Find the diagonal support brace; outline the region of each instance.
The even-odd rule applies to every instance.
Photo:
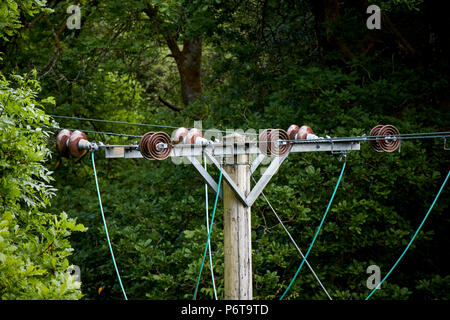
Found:
[[[222,175],[226,180],[235,193],[239,199],[241,201],[247,206],[249,206],[247,202],[246,197],[240,189],[233,180],[228,174],[225,170],[222,170]],[[215,157],[214,157],[209,153],[205,151],[205,154],[212,163],[220,170],[221,166]]]
[[[276,174],[279,168],[284,161],[288,156],[290,152],[288,152],[283,156],[279,157],[275,157],[271,162],[269,166],[249,194],[246,199],[247,206],[252,206],[265,187],[269,182],[272,177]]]
[[[250,174],[252,175],[256,170],[262,162],[265,159],[266,155],[262,153],[260,153],[254,161],[253,159],[253,161],[250,168]]]
[[[218,185],[208,172],[205,169],[196,158],[195,156],[188,156],[185,158],[187,158],[205,180],[212,189],[217,193],[218,187]],[[221,188],[219,192],[219,196],[222,200],[223,198],[223,191]]]

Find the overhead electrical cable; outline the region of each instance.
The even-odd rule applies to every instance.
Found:
[[[326,142],[331,143],[345,142],[352,141],[356,142],[363,141],[375,141],[381,139],[385,137],[379,136],[365,136],[361,137],[347,137],[331,138],[327,139],[323,138],[321,139],[299,140],[280,140],[280,142],[291,142],[297,144],[311,144],[320,142],[322,143]],[[61,130],[66,129],[72,131],[78,130],[89,133],[98,134],[126,137],[135,138],[142,138],[142,135],[136,135],[111,132],[89,130],[77,128],[67,128],[47,126],[42,126],[45,128],[57,130]],[[400,141],[401,140],[426,139],[446,138],[450,138],[450,132],[445,132],[441,134],[426,135],[422,136],[409,136],[401,137]],[[251,141],[246,143],[253,143],[272,142],[274,141]],[[213,144],[212,147],[220,147],[228,144],[222,144]],[[177,146],[193,146],[190,144],[183,144],[181,143]],[[390,136],[386,136],[387,139],[393,138]]]
[[[59,130],[64,130],[64,129],[72,131],[79,130],[87,133],[100,134],[116,136],[128,137],[133,138],[142,138],[142,136],[140,135],[135,135],[119,133],[111,132],[98,131],[90,130],[75,128],[66,128],[47,126],[42,126],[45,128]]]
[[[92,118],[75,117],[71,116],[55,115],[50,114],[49,116],[55,118],[68,119],[82,121],[87,121],[117,124],[136,126],[154,127],[158,128],[177,129],[181,126],[173,126],[156,124],[140,123],[129,122],[127,121],[108,120]],[[228,131],[211,128],[212,129],[199,129],[202,131],[215,131],[227,133],[232,133],[232,130]],[[242,134],[247,135],[253,135],[257,136],[259,134],[255,133],[249,133],[241,132]]]
[[[201,275],[205,259],[209,241],[210,241],[210,237],[213,225],[214,217],[216,210],[220,191],[220,187],[222,178],[222,174],[223,168],[221,167],[218,184],[215,201],[212,215],[208,233],[207,240],[206,242],[201,265],[198,277],[197,282],[194,293],[193,300],[197,299],[196,298],[200,280]]]
[[[115,269],[120,286],[125,300],[128,300],[127,296],[122,283],[121,278],[116,262],[110,239],[105,217],[102,205],[102,202],[98,183],[95,165],[94,152],[92,152],[91,155],[92,163],[93,167],[93,171],[98,197],[101,214],[107,239],[108,244],[112,259]]]
[[[375,293],[392,272],[394,269],[396,267],[407,251],[418,234],[435,204],[445,185],[450,175],[450,171],[449,171],[440,189],[426,214],[418,228],[408,244],[400,256],[392,267],[383,279],[373,290],[365,299],[365,300],[369,300],[371,296]]]
[[[316,279],[327,296],[331,301],[332,299],[328,292],[309,263],[306,259],[303,253],[287,229],[277,213],[270,203],[266,196],[265,196],[264,192],[261,192],[261,194],[266,201],[269,206],[286,233],[287,234],[301,256],[304,260]],[[256,184],[256,181],[252,175],[253,180]]]
[[[283,294],[280,299],[281,300],[283,299],[291,287],[298,275],[313,246],[320,231],[324,221],[327,215],[339,185],[343,175],[344,170],[346,165],[346,161],[344,161],[341,171],[340,175],[337,182],[325,212],[323,216],[319,226],[309,247],[304,259],[302,261],[297,271]]]
[[[218,300],[217,295],[214,276],[212,258],[211,245],[210,240],[208,240],[208,244],[209,258],[210,264],[211,274],[213,289],[215,300]],[[208,186],[206,182],[205,185],[205,193],[206,223],[206,229],[209,230],[209,221],[208,202],[209,204],[208,197]],[[207,166],[206,157],[204,154],[203,158],[205,171],[207,170]]]
[[[419,139],[450,138],[450,131],[445,132],[442,131],[438,132],[431,132],[413,133],[390,135],[383,136],[379,135],[375,136],[365,136],[367,135],[352,137],[328,138],[305,140],[288,140],[282,139],[283,142],[306,143],[314,143],[319,141],[324,142],[324,141],[337,142],[352,140],[353,141],[367,141],[382,140],[383,138],[392,139],[408,140]],[[55,118],[69,119],[73,120],[98,122],[127,125],[138,126],[153,127],[174,129],[178,129],[180,127],[166,125],[142,123],[138,123],[125,121],[110,120],[91,118],[78,117],[59,115],[49,115]],[[227,133],[231,133],[233,130],[224,131],[226,130],[208,129],[199,129],[202,131],[206,131],[210,130]],[[102,132],[104,134],[128,136],[133,137],[141,137],[141,136],[121,134]],[[245,135],[259,136],[257,133],[250,133],[240,132]],[[259,141],[262,142],[273,142],[271,141]]]

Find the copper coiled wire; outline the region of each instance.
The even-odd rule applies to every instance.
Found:
[[[397,128],[391,125],[385,125],[379,130],[378,135],[383,136],[385,136],[382,140],[378,141],[378,144],[381,149],[385,152],[392,152],[396,150],[397,150],[400,145],[400,141],[399,137],[395,137],[394,139],[387,139],[386,136],[396,136],[400,134],[400,133]]]
[[[282,156],[286,154],[289,150],[290,146],[289,137],[286,131],[279,129],[265,129],[259,136],[259,148],[262,153],[269,156]],[[280,145],[276,142],[279,140],[286,140],[284,144]]]
[[[383,151],[379,145],[377,140],[370,140],[369,143],[373,149],[377,152],[383,152]],[[374,137],[379,135],[379,130],[384,126],[382,125],[378,125],[371,129],[369,136],[372,137]]]
[[[398,149],[400,145],[400,138],[397,136],[401,134],[398,129],[392,125],[376,125],[371,131],[369,135],[371,138],[376,137],[378,138],[369,141],[370,144],[375,151],[380,152],[392,152]],[[395,136],[391,137],[388,136]]]
[[[168,158],[172,149],[171,138],[167,133],[163,132],[147,132],[141,139],[139,145],[139,149],[142,155],[145,159],[152,160],[164,160]],[[158,148],[159,144],[164,144],[168,146],[164,148]]]

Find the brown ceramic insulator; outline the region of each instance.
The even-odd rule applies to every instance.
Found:
[[[395,140],[391,139],[386,139],[386,136],[396,136],[400,134],[400,133],[397,128],[391,125],[385,125],[379,129],[378,134],[381,138],[378,142],[378,146],[385,152],[392,152],[396,150],[397,150],[400,145],[400,140],[397,136]]]
[[[80,140],[87,140],[87,139],[86,135],[82,132],[78,130],[76,130],[70,135],[68,145],[69,154],[76,158],[79,158],[84,155],[87,151],[79,148],[78,144]]]
[[[174,132],[172,141],[176,144],[182,143],[184,139],[187,135],[189,131],[188,129],[184,127],[180,127]]]
[[[172,149],[171,138],[167,133],[163,132],[147,132],[141,139],[139,145],[139,149],[143,157],[148,160],[163,160],[168,158]],[[167,148],[158,148],[158,145],[162,143],[167,145]]]
[[[297,140],[302,140],[306,139],[308,134],[312,134],[314,133],[312,129],[309,126],[303,125],[299,130],[297,134]]]
[[[266,129],[262,132],[261,132],[258,139],[259,143],[258,145],[261,152],[266,155],[271,155],[270,148],[271,148],[270,137],[270,133],[272,129]]]
[[[197,137],[202,137],[202,132],[201,130],[196,128],[191,128],[193,129],[190,129],[186,137],[186,141],[184,141],[188,144],[194,144]]]
[[[278,140],[289,140],[289,136],[288,136],[287,132],[281,129],[275,129],[270,132],[270,140],[272,141],[271,146],[271,154],[277,156],[282,156],[286,154],[289,150],[290,146],[290,142],[289,141],[285,141],[284,144],[278,145]]]
[[[72,133],[70,130],[64,129],[58,133],[56,140],[56,147],[59,154],[64,157],[69,157],[69,152],[67,142],[70,137]]]
[[[172,146],[170,137],[167,133],[163,132],[156,132],[149,137],[147,143],[146,147],[148,152],[153,159],[158,160],[164,160],[168,158],[172,150]],[[164,144],[168,147],[160,148],[157,147],[161,144]]]
[[[377,152],[383,152],[383,151],[380,146],[379,143],[378,139],[376,140],[373,138],[379,135],[379,132],[383,125],[378,125],[371,129],[369,136],[372,138],[370,138],[369,143],[373,149]]]
[[[150,160],[154,160],[148,150],[148,141],[150,137],[155,133],[153,132],[146,132],[148,133],[144,134],[140,141],[139,146],[139,148],[140,152],[145,159]]]
[[[281,129],[265,129],[259,136],[259,148],[262,153],[266,155],[273,156],[283,156],[289,151],[290,143],[289,141],[286,141],[285,144],[281,145],[278,144],[278,140],[289,140],[289,136],[288,136],[287,132]]]
[[[295,138],[295,136],[298,132],[300,128],[298,125],[292,124],[294,125],[292,125],[288,128],[287,133],[288,135],[290,140],[294,140]]]

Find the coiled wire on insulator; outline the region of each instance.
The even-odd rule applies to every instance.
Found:
[[[285,130],[279,129],[265,129],[259,136],[259,148],[262,153],[269,156],[282,156],[288,153],[290,147],[289,136]]]
[[[141,139],[139,144],[139,148],[140,152],[145,159],[150,160],[164,160],[168,158],[171,152],[172,148],[172,142],[170,137],[167,133],[163,132],[147,132]]]
[[[393,152],[399,148],[400,144],[400,137],[399,139],[400,132],[395,126],[391,125],[377,125],[371,130],[369,135],[371,139],[369,142],[373,149],[377,152]]]

